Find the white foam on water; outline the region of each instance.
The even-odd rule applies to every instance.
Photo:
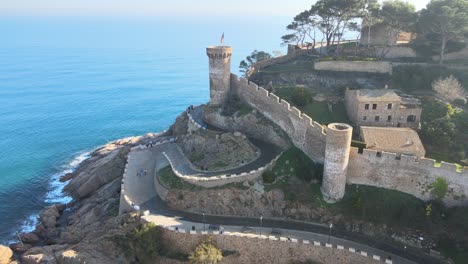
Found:
[[[64,175],[68,173],[72,173],[82,162],[90,157],[90,152],[86,152],[79,155],[73,159],[70,163],[63,166],[64,170],[61,172],[53,174],[49,183],[49,190],[46,194],[45,201],[46,203],[57,204],[55,203],[65,204],[71,202],[72,198],[69,196],[63,193],[63,188],[67,185],[69,181],[64,182],[60,182],[60,178]]]
[[[56,203],[64,204],[68,203],[72,201],[71,197],[63,193],[63,189],[69,181],[64,182],[60,182],[60,177],[68,173],[72,173],[82,162],[90,157],[90,152],[85,152],[75,157],[70,163],[63,165],[63,171],[56,173],[52,175],[49,184],[48,191],[45,197],[45,202],[51,204],[58,204]],[[39,214],[36,213],[29,216],[22,222],[19,228],[19,233],[26,233],[34,231],[39,221]],[[13,234],[16,239],[16,232],[13,232]],[[17,240],[12,240],[11,243],[17,242]]]

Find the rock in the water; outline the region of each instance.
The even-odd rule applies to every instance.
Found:
[[[30,232],[32,233],[28,233],[20,234],[21,241],[24,243],[29,244],[36,244],[40,239],[37,234]]]
[[[9,264],[13,255],[13,251],[8,247],[1,245],[0,246],[0,264]]]
[[[59,181],[61,182],[65,182],[69,180],[73,177],[74,174],[72,173],[66,173],[66,174],[60,177]]]

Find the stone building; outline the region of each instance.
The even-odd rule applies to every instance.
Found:
[[[411,42],[414,38],[414,34],[410,32],[392,32],[388,30],[384,24],[376,24],[369,29],[369,27],[364,27],[361,31],[361,37],[359,41],[361,45],[382,46],[390,46],[398,44],[402,44]],[[370,35],[368,34],[370,30]]]
[[[360,126],[360,137],[362,141],[366,143],[366,149],[375,150],[379,152],[383,151],[391,153],[402,154],[420,157],[425,157],[425,149],[416,131],[410,128],[391,128]]]
[[[360,90],[346,90],[345,95],[345,103],[349,119],[357,126],[399,127],[409,127],[418,129],[422,110],[420,101],[414,98],[401,96],[397,94],[394,90],[388,89],[380,89],[376,90],[366,89]]]

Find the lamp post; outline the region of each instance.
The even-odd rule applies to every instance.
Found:
[[[333,224],[331,223],[329,226],[329,232],[328,243],[330,243],[332,228],[333,228]]]
[[[262,221],[263,217],[261,214],[260,219],[260,237],[262,235],[261,231],[262,227]]]
[[[205,212],[201,213],[203,214],[203,231],[206,231],[205,226],[206,221],[205,220]]]

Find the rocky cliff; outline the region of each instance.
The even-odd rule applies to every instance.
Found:
[[[144,136],[128,138],[112,142],[94,151],[89,159],[85,160],[74,173],[65,176],[64,180],[71,179],[65,188],[66,192],[75,199],[69,204],[65,205],[59,204],[45,207],[40,214],[40,222],[34,232],[21,235],[24,246],[19,243],[9,245],[16,254],[16,258],[26,264],[46,263],[50,264],[113,263],[129,263],[111,239],[118,234],[124,234],[133,229],[139,222],[135,216],[124,215],[118,217],[118,210],[120,195],[121,179],[127,155],[131,147],[138,144],[143,144],[155,139],[156,134],[148,134]],[[9,263],[10,254],[7,248],[0,247],[0,264]]]

